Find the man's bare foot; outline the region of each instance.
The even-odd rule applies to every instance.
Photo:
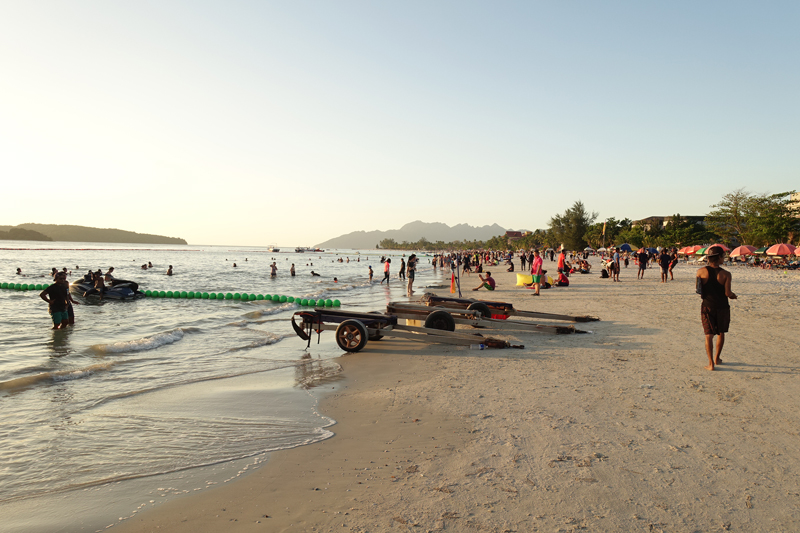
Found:
[[[722,361],[720,357],[718,356],[717,356],[714,363],[716,365],[722,364]]]
[[[705,369],[711,371],[715,370],[714,369],[714,365],[712,364],[707,366],[706,365]]]

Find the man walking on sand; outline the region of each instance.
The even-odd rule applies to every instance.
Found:
[[[713,371],[715,366],[722,363],[720,355],[724,345],[725,335],[728,331],[730,320],[730,312],[729,299],[737,299],[737,295],[732,292],[731,287],[732,275],[721,267],[723,250],[718,246],[713,246],[708,250],[707,257],[709,266],[701,268],[697,271],[697,287],[702,296],[701,319],[705,336],[705,346],[709,364],[705,369]],[[714,336],[719,336],[715,353],[714,350]]]
[[[642,250],[637,255],[639,270],[637,274],[637,279],[643,279],[644,274],[646,269],[647,269],[647,265],[649,257],[646,251]]]

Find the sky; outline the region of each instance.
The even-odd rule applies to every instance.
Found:
[[[546,229],[549,218],[580,200],[601,219],[704,214],[725,194],[740,188],[764,194],[800,188],[800,2],[631,2],[313,1],[0,1],[0,174],[3,185],[0,224],[41,223],[108,227],[184,238],[193,244],[308,246],[354,230],[392,230],[414,220],[479,226],[496,223],[508,229]]]

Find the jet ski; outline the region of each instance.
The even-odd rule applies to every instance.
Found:
[[[132,281],[117,279],[107,282],[103,297],[104,299],[121,300],[135,299],[145,297],[144,293],[138,290],[138,284]],[[70,291],[72,294],[87,297],[95,296],[99,298],[100,294],[94,287],[94,283],[85,277],[75,281],[70,285]]]

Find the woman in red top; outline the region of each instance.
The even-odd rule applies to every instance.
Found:
[[[381,284],[385,281],[389,284],[390,271],[390,267],[391,259],[387,258],[384,263],[384,278],[381,282]]]

